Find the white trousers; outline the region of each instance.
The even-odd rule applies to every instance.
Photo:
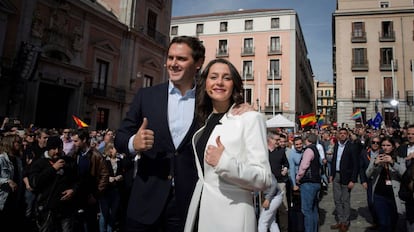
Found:
[[[280,232],[279,227],[276,221],[276,215],[278,207],[282,204],[283,196],[283,192],[279,192],[271,201],[268,209],[262,208],[261,211],[258,222],[258,232],[267,232],[269,228],[271,232]]]

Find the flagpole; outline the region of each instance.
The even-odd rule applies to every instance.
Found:
[[[273,112],[273,117],[275,117],[275,87],[274,80],[275,82],[274,76],[274,72],[271,68],[272,76],[272,89],[273,95],[272,93],[273,99],[273,110],[272,108]]]

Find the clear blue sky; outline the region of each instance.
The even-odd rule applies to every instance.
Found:
[[[223,11],[243,9],[254,9],[275,8],[292,9],[296,11],[299,17],[300,24],[303,31],[308,52],[308,57],[311,61],[312,67],[316,80],[332,82],[333,71],[332,70],[332,14],[335,10],[336,6],[336,0],[172,0],[172,16],[182,16],[198,14],[211,13],[219,11]]]

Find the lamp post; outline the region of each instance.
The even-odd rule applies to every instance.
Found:
[[[394,60],[391,60],[391,68],[392,74],[393,90],[393,98],[390,103],[390,104],[396,108],[397,108],[399,101],[398,103],[398,99],[396,99],[396,89],[397,89],[395,76],[394,73]]]

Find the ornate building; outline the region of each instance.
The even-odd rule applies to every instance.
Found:
[[[60,128],[75,125],[71,116],[76,115],[88,123],[92,129],[117,128],[128,109],[133,96],[138,88],[152,85],[166,80],[163,65],[168,44],[171,13],[171,0],[36,0],[31,1],[17,0],[2,0],[0,4],[0,54],[1,58],[0,95],[0,117],[6,116],[20,119],[25,126],[33,122],[37,127]]]

